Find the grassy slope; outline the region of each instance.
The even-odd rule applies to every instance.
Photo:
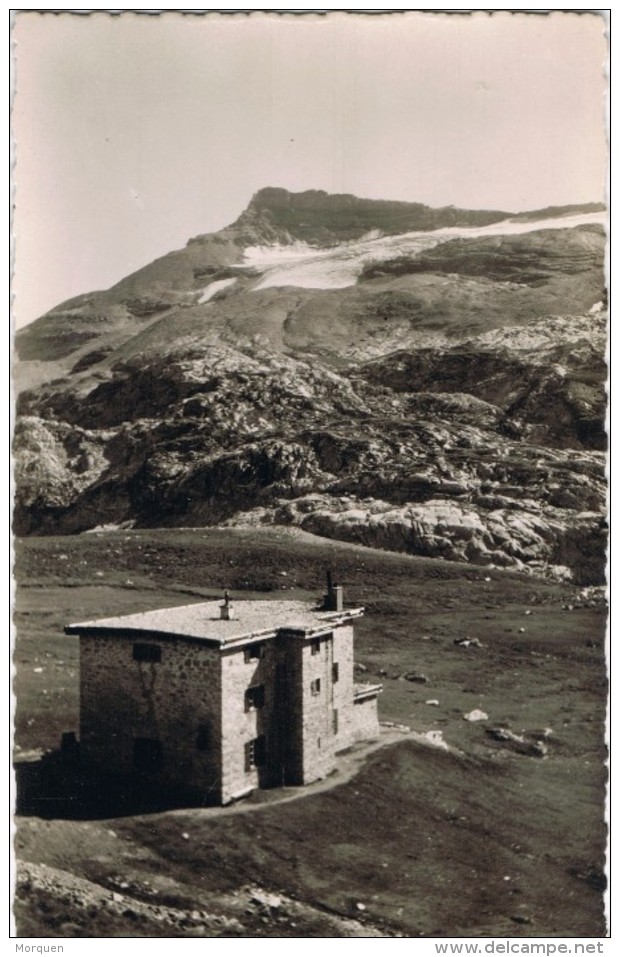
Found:
[[[327,564],[347,586],[347,601],[365,603],[368,614],[357,630],[357,658],[373,677],[383,671],[382,719],[408,723],[415,731],[440,730],[461,755],[432,750],[408,739],[375,753],[352,781],[289,803],[218,816],[194,810],[128,817],[110,822],[22,819],[16,850],[26,859],[62,868],[104,885],[119,868],[135,880],[165,874],[172,902],[195,906],[254,881],[296,897],[319,910],[359,917],[357,902],[367,906],[362,918],[409,935],[601,935],[602,909],[605,673],[603,647],[605,616],[599,608],[575,606],[575,591],[568,586],[344,545],[278,530],[174,531],[96,533],[74,538],[29,539],[17,549],[16,743],[23,749],[56,747],[61,730],[78,729],[76,641],[61,635],[66,621],[190,601],[218,593],[225,585],[248,594],[311,597],[319,592]],[[509,726],[514,731],[553,728],[548,758],[531,758],[497,747],[484,732],[484,725],[462,720],[473,707],[487,711],[491,726]],[[46,909],[19,904],[21,933],[44,933],[68,919],[72,936],[87,936],[88,926],[70,912],[59,917],[47,901]],[[305,936],[320,936],[321,925],[308,920],[287,931],[269,920],[257,929],[246,914],[246,936]],[[479,637],[482,648],[461,649],[453,638]],[[127,918],[110,920],[108,934],[128,932]],[[409,683],[401,677],[411,669],[426,674],[426,684]],[[153,927],[134,928],[132,934],[157,936]],[[116,844],[105,837],[111,827],[118,836]]]

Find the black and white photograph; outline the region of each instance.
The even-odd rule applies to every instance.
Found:
[[[610,925],[608,890],[608,200],[609,18],[604,11],[17,11],[11,17],[12,409],[12,937],[54,942],[83,938],[414,938],[421,957],[453,952],[447,939],[479,939],[478,954],[501,953],[506,938],[527,955],[530,939],[554,941],[544,953],[601,953]]]

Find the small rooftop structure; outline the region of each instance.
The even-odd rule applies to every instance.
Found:
[[[80,638],[80,747],[83,764],[111,774],[140,776],[148,787],[174,787],[194,794],[203,803],[227,803],[258,787],[309,783],[333,771],[336,754],[356,740],[378,734],[377,699],[381,685],[355,686],[353,678],[353,623],[363,615],[363,607],[344,608],[342,587],[333,585],[330,577],[323,605],[289,600],[232,600],[227,591],[223,601],[208,601],[67,625],[65,632]]]

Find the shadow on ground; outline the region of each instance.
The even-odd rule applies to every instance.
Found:
[[[150,783],[139,778],[129,779],[97,775],[81,767],[78,754],[69,756],[62,751],[52,751],[33,761],[23,761],[15,763],[16,789],[16,814],[24,816],[32,816],[46,819],[93,820],[123,817],[182,808],[214,805],[215,801],[188,791],[162,789],[159,785],[155,789]]]

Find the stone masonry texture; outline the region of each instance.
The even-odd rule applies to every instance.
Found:
[[[355,741],[378,734],[377,687],[357,696],[353,678],[354,624],[336,616],[333,621],[282,627],[271,633],[219,644],[200,640],[194,635],[165,635],[147,630],[123,631],[121,618],[116,629],[99,633],[80,634],[81,697],[80,742],[84,766],[114,775],[143,777],[146,786],[176,788],[195,793],[204,803],[227,803],[258,787],[306,784],[330,774],[336,764],[336,754]],[[69,626],[74,634],[81,627]]]

